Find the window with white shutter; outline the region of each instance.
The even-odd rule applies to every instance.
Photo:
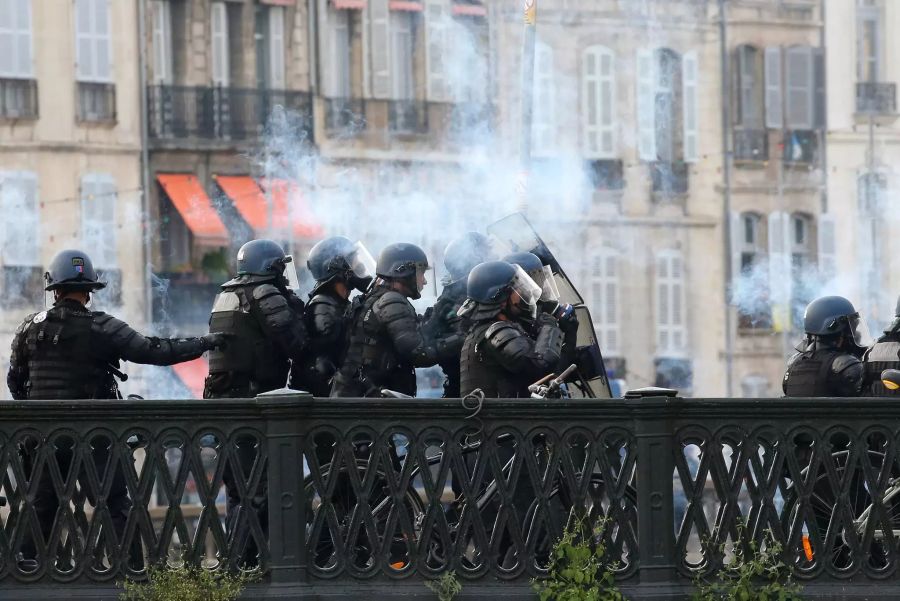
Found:
[[[76,79],[81,82],[112,83],[111,65],[111,33],[109,0],[75,0],[76,14]]]
[[[881,14],[881,8],[878,3],[870,0],[860,0],[857,5],[857,82],[879,82],[882,75],[883,20]]]
[[[734,76],[736,94],[735,95],[735,123],[749,130],[757,130],[763,128],[764,116],[763,108],[764,104],[763,65],[763,56],[759,49],[749,45],[741,45],[735,51],[735,62]]]
[[[653,50],[639,50],[637,54],[637,113],[638,135],[638,155],[641,160],[650,161],[657,161],[656,136],[656,115],[655,96],[656,88],[655,75],[656,71]]]
[[[268,6],[268,51],[269,85],[270,89],[282,90],[286,88],[285,73],[285,8],[281,6]]]
[[[698,79],[699,75],[698,56],[694,50],[684,54],[682,58],[683,144],[683,158],[685,162],[696,162],[699,158],[699,138]]]
[[[4,266],[14,266],[31,267],[40,265],[39,206],[37,200],[37,176],[30,172],[9,172],[0,172],[0,211],[5,215],[15,215],[15,219],[5,219],[1,227],[3,232],[2,247],[2,262]]]
[[[785,64],[785,77],[787,93],[786,98],[786,122],[788,128],[798,130],[813,130],[815,82],[814,78],[815,70],[813,49],[809,47],[792,47],[787,49]]]
[[[687,350],[686,303],[685,279],[683,257],[679,251],[665,251],[657,254],[656,265],[657,318],[657,355],[669,357],[683,356]]]
[[[230,72],[227,7],[224,2],[219,1],[210,4],[211,18],[211,59],[212,81],[214,85],[225,87],[229,85],[229,76]]]
[[[827,213],[819,216],[818,231],[818,263],[820,278],[824,281],[828,281],[837,274],[836,257],[836,222],[833,214]]]
[[[449,0],[427,0],[425,8],[427,83],[427,98],[435,102],[446,102],[450,100],[450,91],[447,79],[446,64],[450,56],[449,52],[452,50],[449,45],[450,31]]]
[[[391,16],[388,6],[388,0],[368,0],[369,33],[368,46],[370,61],[370,85],[372,97],[379,99],[389,99],[392,93],[391,80]]]
[[[323,54],[326,69],[324,75],[325,95],[329,98],[349,98],[351,94],[351,46],[349,22],[351,11],[335,9],[329,1],[325,0],[324,14],[326,18],[327,25],[325,29],[326,35],[322,37],[326,45]]]
[[[391,63],[391,82],[392,98],[399,100],[411,100],[414,96],[413,61],[413,32],[412,23],[413,15],[405,11],[392,11],[390,15]]]
[[[556,107],[555,70],[553,49],[545,43],[537,42],[535,48],[534,95],[532,130],[532,142],[533,152],[537,155],[544,155],[553,154],[556,144]]]
[[[152,20],[152,48],[153,70],[153,80],[157,83],[172,84],[174,67],[173,63],[171,17],[171,8],[169,0],[154,0],[151,4]]]
[[[91,257],[96,268],[113,268],[118,265],[116,249],[116,189],[114,181],[111,176],[104,174],[88,174],[82,177],[81,185],[82,245],[91,250]]]
[[[32,48],[31,0],[5,0],[0,3],[0,77],[29,79],[33,77]]]
[[[592,314],[599,344],[605,355],[610,356],[616,356],[621,354],[620,339],[618,253],[611,249],[602,249],[594,254],[591,259],[591,281]]]
[[[582,57],[582,107],[583,155],[587,158],[597,159],[606,158],[615,158],[617,153],[616,120],[615,57],[610,49],[600,46],[592,46],[585,50]]]
[[[765,86],[765,122],[767,128],[776,129],[782,129],[784,125],[783,110],[782,54],[780,47],[767,47],[764,54]]]

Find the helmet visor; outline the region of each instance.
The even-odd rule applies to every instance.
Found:
[[[299,290],[300,284],[296,268],[291,255],[286,255],[281,261],[284,265],[284,271],[283,275],[287,282],[287,288],[294,290]]]
[[[363,243],[359,240],[354,246],[350,259],[351,268],[355,275],[360,278],[369,277],[374,277],[376,266],[376,261]]]
[[[855,314],[849,317],[849,323],[856,345],[860,347],[867,347],[872,344],[873,340],[867,325],[865,321],[860,318],[858,314]]]
[[[540,298],[541,302],[552,303],[559,303],[560,295],[558,287],[554,275],[550,266],[543,266],[543,273],[544,277],[542,287],[542,292]]]
[[[540,286],[518,265],[514,265],[515,270],[515,274],[510,284],[511,289],[519,296],[523,303],[536,310],[538,300],[540,299],[542,291]]]

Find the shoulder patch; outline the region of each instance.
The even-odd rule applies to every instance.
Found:
[[[41,311],[33,316],[32,320],[31,318],[32,323],[41,323],[45,321],[47,317],[47,312],[45,311]]]

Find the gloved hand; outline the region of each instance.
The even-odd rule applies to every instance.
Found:
[[[201,338],[205,350],[224,349],[229,344],[230,340],[234,338],[234,334],[230,333],[210,333],[203,336]]]
[[[573,306],[568,304],[560,305],[554,313],[554,315],[557,319],[560,327],[563,331],[577,330],[578,326],[578,321]]]
[[[534,331],[537,332],[544,326],[549,326],[558,327],[558,322],[555,316],[550,314],[541,312],[540,314],[539,312],[535,321]]]

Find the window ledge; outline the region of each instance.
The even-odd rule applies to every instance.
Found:
[[[763,170],[767,168],[769,162],[769,158],[761,158],[759,159],[734,159],[732,164],[737,168],[756,170]]]
[[[872,123],[878,125],[890,125],[896,122],[900,114],[900,113],[872,113],[854,112],[854,120],[856,124],[868,124],[871,118]]]
[[[739,336],[754,337],[766,337],[771,336],[776,333],[772,327],[760,327],[758,328],[738,328],[737,332]]]

